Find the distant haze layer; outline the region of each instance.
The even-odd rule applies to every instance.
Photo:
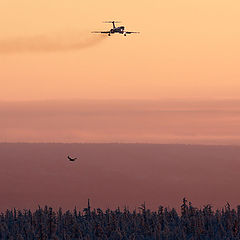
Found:
[[[42,206],[47,205],[56,208],[60,206],[66,209],[81,208],[87,207],[87,198],[91,199],[92,208],[114,208],[118,206],[122,208],[126,205],[132,208],[137,207],[146,200],[146,206],[156,210],[160,205],[180,208],[179,207],[184,196],[196,206],[211,204],[215,207],[224,207],[227,201],[234,207],[240,204],[239,182],[240,178],[239,172],[240,166],[240,147],[235,146],[207,146],[144,144],[14,144],[0,144],[0,189],[1,193],[0,204],[0,211],[10,208],[37,208],[38,204]],[[78,158],[75,162],[71,162],[67,159],[67,155]]]
[[[50,101],[34,102],[0,102],[0,142],[64,142],[68,143],[73,142],[132,142],[155,143],[220,144],[240,144],[240,100],[209,100],[177,99],[175,100],[149,101],[119,100],[103,100],[99,101],[95,100]]]

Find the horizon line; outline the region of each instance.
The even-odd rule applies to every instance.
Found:
[[[198,144],[190,143],[160,143],[142,142],[0,142],[0,144],[64,144],[68,145],[72,144],[76,144],[103,145],[126,145],[172,145],[191,146],[203,146],[224,147],[240,147],[240,144],[204,144],[196,143]]]
[[[64,102],[79,101],[98,101],[102,102],[107,101],[147,101],[151,102],[166,101],[188,100],[205,101],[234,101],[232,100],[239,101],[240,97],[164,97],[162,98],[59,98],[39,99],[24,99],[16,100],[4,99],[0,99],[0,103],[21,103],[40,102],[59,102],[66,101]]]

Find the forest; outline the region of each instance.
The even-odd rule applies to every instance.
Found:
[[[208,240],[212,239],[216,240],[221,239],[240,239],[240,205],[235,209],[230,207],[229,202],[221,209],[214,210],[212,205],[207,205],[201,208],[196,208],[184,198],[179,210],[171,209],[161,206],[155,211],[147,209],[145,203],[131,211],[126,206],[122,211],[119,207],[115,210],[105,209],[107,210],[96,209],[92,209],[88,199],[88,206],[79,212],[76,208],[72,211],[68,210],[64,211],[60,208],[55,211],[50,207],[46,206],[43,208],[39,207],[33,211],[25,209],[23,210],[12,209],[1,213],[0,218],[0,240],[33,240],[37,239],[44,240],[71,240],[98,240],[102,239],[123,240],[173,240],[177,239],[182,240]]]

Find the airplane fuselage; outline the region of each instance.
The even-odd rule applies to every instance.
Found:
[[[119,26],[121,27],[112,28],[110,31],[111,34],[116,33],[118,33],[123,34],[124,32],[125,27],[123,26]]]

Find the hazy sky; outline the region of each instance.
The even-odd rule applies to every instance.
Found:
[[[0,100],[28,100],[84,98],[105,99],[114,98],[123,99],[136,98],[141,99],[150,98],[155,99],[167,97],[201,97],[205,98],[214,97],[238,97],[240,93],[240,70],[239,66],[240,58],[240,30],[239,26],[240,18],[239,12],[240,4],[239,0],[171,0],[167,1],[151,0],[113,2],[109,0],[96,1],[62,0],[43,0],[39,1],[25,0],[0,0],[1,13],[0,18],[1,25],[0,38]],[[128,30],[141,31],[141,35],[131,35],[127,37],[119,35],[103,39],[93,36],[89,32],[93,30],[107,30],[111,25],[101,23],[107,20],[121,20]],[[64,51],[56,51],[63,47]],[[65,51],[69,47],[71,51]]]

